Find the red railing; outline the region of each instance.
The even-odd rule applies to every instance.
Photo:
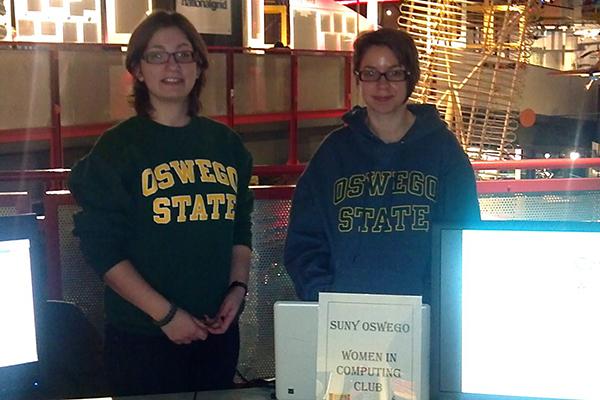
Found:
[[[509,179],[479,180],[478,187],[480,193],[489,193],[541,191],[588,190],[600,190],[600,178],[592,177],[587,178],[537,179]],[[476,161],[472,162],[474,170],[479,171],[492,170],[496,171],[542,169],[565,169],[600,168],[600,158],[581,158],[576,160],[564,159],[539,159],[504,161]],[[70,172],[69,169],[58,168],[57,169],[21,170],[10,170],[0,171],[0,181],[39,181],[48,183],[53,182],[65,182]],[[260,177],[268,176],[289,175],[299,176],[305,168],[305,164],[287,165],[259,165],[254,167],[254,174]]]
[[[299,50],[281,49],[273,50],[227,47],[209,47],[209,53],[224,53],[226,60],[226,85],[224,86],[227,114],[210,116],[230,126],[271,122],[288,121],[288,165],[298,165],[298,121],[307,119],[338,118],[351,107],[352,67],[352,53],[339,51]],[[262,52],[266,55],[288,55],[290,59],[290,93],[289,108],[287,112],[242,115],[236,113],[234,102],[235,88],[234,53]],[[59,50],[82,49],[81,45],[54,43],[24,43],[0,42],[0,47],[34,49],[38,48],[50,51],[50,72],[51,127],[43,127],[0,130],[0,142],[14,142],[34,140],[49,140],[50,148],[50,169],[64,168],[63,138],[97,136],[117,121],[110,121],[106,123],[64,127],[61,123],[61,107],[58,58]],[[332,56],[344,56],[344,108],[304,111],[298,109],[298,95],[301,89],[298,83],[299,74],[298,57],[305,55]],[[120,51],[121,46],[113,45],[85,45],[85,49]]]
[[[515,170],[520,169],[524,170],[531,169],[564,169],[585,168],[600,167],[600,158],[581,158],[576,160],[564,159],[536,159],[520,160],[498,161],[477,161],[471,162],[475,171],[494,170]],[[259,165],[254,167],[254,173],[259,176],[297,175],[301,174],[305,167],[305,164],[297,164],[295,165]]]

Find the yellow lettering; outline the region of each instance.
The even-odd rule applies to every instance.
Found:
[[[224,185],[229,186],[229,180],[227,175],[225,166],[217,161],[213,161],[212,165],[214,170],[214,173],[218,182]]]
[[[169,198],[160,197],[154,199],[153,204],[153,211],[155,215],[153,217],[154,222],[158,224],[168,224],[171,219],[170,202]]]
[[[387,233],[395,231],[399,232],[408,230],[419,231],[428,231],[430,223],[428,219],[430,211],[430,205],[404,205],[400,206],[375,208],[353,207],[340,207],[338,215],[338,230],[341,232],[351,232],[356,226],[356,231],[362,233]]]
[[[169,164],[175,171],[180,181],[184,184],[191,183],[195,183],[194,165],[194,161],[190,160],[173,160]]]
[[[173,196],[171,199],[173,207],[178,208],[177,222],[186,222],[187,218],[186,217],[186,208],[191,205],[192,201],[190,195],[181,195],[179,196]]]
[[[227,173],[229,180],[231,186],[236,193],[238,192],[238,176],[237,171],[235,168],[231,167],[227,167]]]
[[[357,207],[354,209],[354,213],[355,217],[359,218],[364,217],[364,221],[363,225],[358,227],[358,231],[361,232],[369,232],[369,228],[368,226],[369,220],[373,219],[373,218],[375,214],[375,209],[371,208],[367,208]]]
[[[418,171],[411,171],[409,179],[409,193],[416,196],[422,196],[424,192],[424,176],[422,172]]]
[[[436,201],[437,187],[437,178],[433,176],[429,175],[426,177],[425,186],[425,197],[434,202]]]
[[[212,183],[216,182],[216,178],[215,177],[212,173],[211,168],[212,166],[211,161],[204,159],[196,159],[195,162],[199,169],[200,173],[200,178],[202,182],[208,183]]]
[[[194,203],[192,211],[189,217],[190,221],[206,221],[208,218],[208,216],[205,205],[204,200],[200,194],[196,194]]]
[[[146,168],[142,173],[141,178],[142,192],[144,197],[147,197],[157,192],[158,189],[156,180],[150,168]]]
[[[218,220],[220,219],[220,215],[219,206],[223,204],[225,204],[225,195],[222,193],[214,193],[206,195],[206,200],[207,204],[212,205],[212,209],[211,218],[213,220]]]
[[[406,171],[397,171],[396,174],[394,183],[393,188],[393,194],[403,194],[407,193],[407,184],[408,172]]]
[[[393,206],[391,209],[391,214],[397,221],[395,228],[394,227],[395,231],[403,231],[407,228],[404,223],[404,217],[411,215],[411,206],[407,205],[401,206]]]
[[[372,232],[392,232],[392,227],[389,222],[389,217],[387,208],[379,208],[372,228]]]
[[[154,168],[154,172],[156,179],[158,182],[158,187],[163,190],[172,187],[174,184],[174,180],[172,175],[170,171],[169,165],[165,163],[159,165]]]
[[[429,222],[427,219],[427,215],[429,214],[430,208],[428,205],[424,205],[420,206],[416,205],[413,208],[413,215],[414,213],[413,220],[412,229],[420,231],[429,231]]]
[[[365,175],[354,175],[350,177],[348,188],[348,196],[349,198],[353,198],[361,196],[363,193]]]
[[[339,178],[334,184],[334,197],[333,202],[335,206],[345,199],[346,195],[347,181],[349,180],[346,178]]]
[[[234,194],[226,194],[226,200],[227,206],[226,210],[225,219],[230,220],[234,220],[235,218],[235,209],[237,196]]]
[[[369,183],[369,196],[380,196],[384,194],[390,177],[391,177],[391,172],[387,171],[375,171],[368,175]]]
[[[352,207],[341,207],[339,213],[339,220],[338,229],[342,232],[349,232],[352,230],[353,220],[352,215],[353,217],[353,211]]]

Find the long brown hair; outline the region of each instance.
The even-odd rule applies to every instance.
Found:
[[[148,117],[154,110],[150,100],[148,89],[145,83],[135,78],[135,72],[139,65],[149,42],[154,34],[160,29],[174,27],[180,29],[186,36],[190,42],[195,53],[197,66],[200,72],[198,78],[188,96],[188,115],[192,116],[197,115],[201,108],[200,95],[205,82],[205,72],[208,67],[208,53],[206,45],[194,26],[185,16],[175,12],[159,10],[147,16],[135,29],[132,34],[128,45],[125,64],[127,69],[134,77],[133,92],[131,96],[133,105],[137,115]]]

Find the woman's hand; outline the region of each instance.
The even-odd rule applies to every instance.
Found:
[[[212,334],[221,334],[226,332],[234,319],[237,315],[241,305],[245,298],[245,289],[240,287],[232,287],[226,295],[216,316],[212,319],[205,315],[205,322],[208,332]]]
[[[177,344],[189,344],[194,341],[199,340],[205,340],[208,335],[208,330],[206,324],[194,317],[184,310],[178,308],[172,320],[161,328],[170,340]]]

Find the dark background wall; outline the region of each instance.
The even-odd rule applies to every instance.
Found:
[[[243,25],[242,16],[242,0],[230,0],[229,2],[231,9],[231,19],[232,35],[201,34],[208,46],[220,46],[241,47],[243,42],[242,29]],[[180,0],[153,0],[153,8],[158,9],[175,10],[176,2]]]

